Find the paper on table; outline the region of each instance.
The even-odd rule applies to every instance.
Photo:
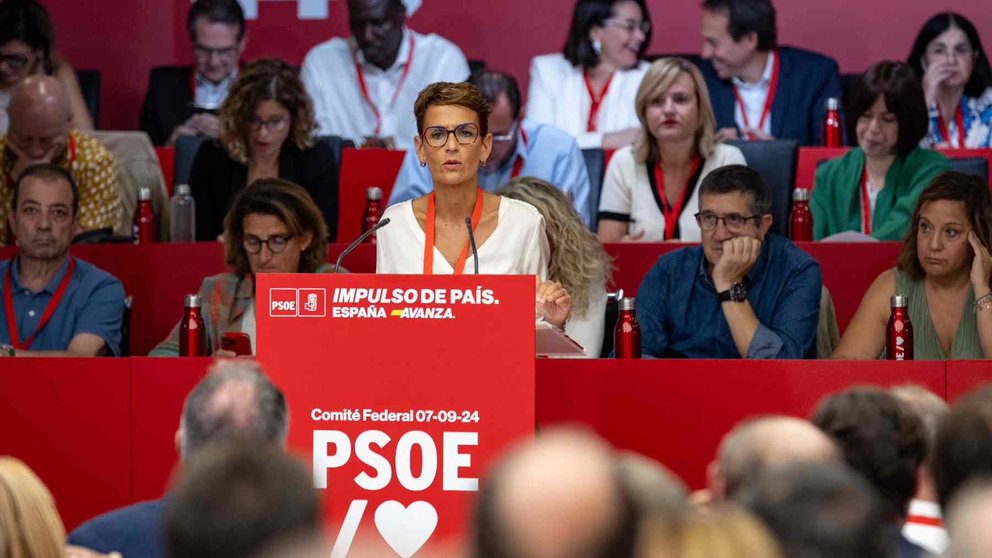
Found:
[[[585,357],[585,352],[583,347],[569,337],[561,330],[542,320],[538,320],[535,324],[536,342],[536,356],[541,357],[571,357],[576,356]]]

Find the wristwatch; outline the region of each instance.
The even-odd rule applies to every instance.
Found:
[[[721,303],[726,301],[739,302],[745,302],[747,299],[748,291],[743,282],[736,282],[731,284],[730,288],[728,290],[718,293],[718,298]]]
[[[11,357],[15,356],[15,350],[14,346],[7,344],[0,344],[0,352],[7,356]]]

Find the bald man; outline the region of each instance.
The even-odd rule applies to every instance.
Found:
[[[8,133],[0,138],[0,209],[0,218],[5,223],[10,209],[13,183],[26,168],[39,163],[52,163],[69,171],[79,187],[78,231],[115,228],[121,220],[122,207],[118,183],[118,166],[112,154],[93,137],[70,129],[72,114],[67,96],[60,82],[55,77],[38,75],[26,78],[15,88],[8,108],[9,126]],[[10,232],[6,227],[0,227],[0,245],[13,243]]]
[[[783,416],[768,416],[741,421],[721,441],[716,460],[709,465],[707,473],[710,496],[713,500],[730,500],[738,490],[769,468],[795,463],[840,461],[839,449],[830,438],[810,422],[799,418]]]
[[[533,443],[522,445],[507,455],[484,484],[477,503],[473,551],[474,558],[623,558],[631,555],[634,543],[635,515],[633,504],[625,493],[616,460],[608,446],[594,436],[578,431],[544,431]]]

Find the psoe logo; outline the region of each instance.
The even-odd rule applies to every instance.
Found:
[[[302,288],[297,291],[299,291],[298,301],[300,306],[298,314],[299,317],[326,317],[326,289],[322,288]]]
[[[269,315],[272,317],[296,317],[299,315],[298,308],[298,289],[292,288],[272,288],[270,291],[270,302]]]

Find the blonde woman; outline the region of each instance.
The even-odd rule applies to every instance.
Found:
[[[770,531],[757,519],[747,512],[729,504],[712,510],[691,509],[678,521],[658,519],[648,522],[642,531],[639,558],[783,558],[778,543]]]
[[[249,64],[239,74],[219,111],[219,139],[204,142],[196,154],[190,174],[191,191],[196,203],[196,240],[215,240],[223,231],[224,218],[238,193],[257,180],[265,178],[279,178],[302,186],[321,210],[332,242],[337,229],[338,170],[330,145],[314,141],[315,124],[312,103],[301,82],[296,69],[280,59],[263,59]]]
[[[548,267],[548,280],[559,282],[572,296],[572,313],[564,327],[566,334],[582,346],[588,358],[597,358],[601,350],[605,324],[606,286],[611,277],[612,260],[606,253],[596,236],[585,227],[581,218],[565,194],[546,181],[531,177],[521,177],[510,181],[501,195],[533,205],[544,218],[550,251]]]
[[[736,147],[719,144],[715,134],[715,120],[704,78],[696,66],[683,58],[662,58],[651,65],[638,89],[635,108],[641,125],[639,138],[633,146],[619,149],[610,160],[603,186],[599,210],[598,235],[603,242],[635,241],[650,242],[669,240],[697,242],[701,236],[695,217],[698,207],[698,186],[711,171],[727,165],[746,164],[743,154]]]

